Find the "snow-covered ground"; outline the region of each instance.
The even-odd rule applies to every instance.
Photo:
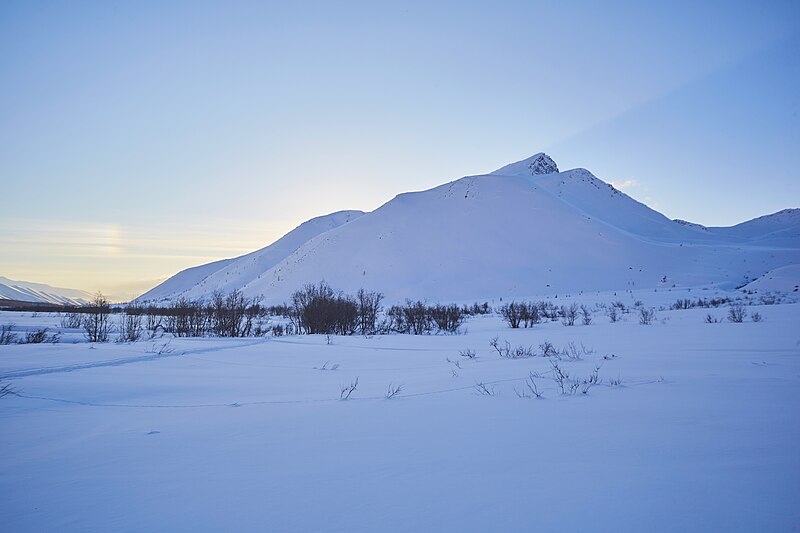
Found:
[[[633,312],[615,324],[598,311],[589,326],[547,322],[530,329],[511,330],[496,316],[470,318],[462,335],[347,337],[302,336],[258,339],[165,339],[128,344],[88,344],[77,331],[66,332],[59,344],[0,346],[0,378],[19,392],[0,399],[0,529],[7,531],[140,531],[144,530],[309,531],[792,531],[800,525],[800,303],[748,306],[748,313],[759,312],[764,321],[705,323],[707,313],[724,320],[728,309],[658,310],[653,325],[641,325]],[[561,348],[571,343],[594,350],[575,362],[564,357],[556,363],[572,377],[587,379],[597,367],[600,381],[585,394],[561,395],[552,377],[551,358],[502,359],[489,343],[495,337],[537,351],[546,340]],[[15,323],[19,329],[40,325],[57,329],[57,316],[0,313],[0,324]],[[658,307],[675,301],[676,294],[645,292],[624,296]],[[542,399],[518,398],[531,371]],[[358,387],[347,401],[340,400],[340,389],[358,379]],[[404,386],[395,399],[383,398],[391,384]],[[467,347],[477,353],[475,360],[459,356]],[[597,301],[622,299],[605,293]],[[480,394],[477,382],[495,395]]]

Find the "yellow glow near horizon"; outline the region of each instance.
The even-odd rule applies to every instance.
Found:
[[[138,295],[185,268],[217,260],[238,256],[264,247],[292,229],[292,222],[286,220],[283,225],[271,224],[267,231],[255,224],[219,223],[209,224],[213,229],[189,226],[162,228],[152,226],[129,228],[117,223],[99,225],[62,221],[33,219],[25,221],[16,228],[0,232],[0,246],[3,252],[0,262],[0,275],[16,280],[43,283],[58,287],[84,290],[91,293],[99,290],[115,300],[126,300]]]

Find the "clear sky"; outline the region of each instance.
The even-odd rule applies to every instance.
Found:
[[[344,209],[372,210],[402,191],[425,189],[465,175],[486,172],[544,149],[564,168],[584,167],[668,216],[711,225],[727,225],[800,204],[800,2],[412,2],[201,2],[8,1],[0,4],[0,276],[128,297],[183,268],[261,248],[310,217]]]

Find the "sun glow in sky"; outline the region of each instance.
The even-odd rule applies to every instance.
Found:
[[[609,2],[343,2],[8,2],[0,4],[0,248],[0,276],[131,297],[183,268],[248,252],[266,245],[308,218],[343,209],[372,210],[401,192],[428,188],[465,175],[483,173],[544,150],[563,168],[587,167],[603,180],[623,185],[625,192],[670,216],[710,225],[727,225],[800,204],[800,5],[796,2]]]

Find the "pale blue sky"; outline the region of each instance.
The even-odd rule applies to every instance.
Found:
[[[602,179],[624,185],[627,193],[670,216],[711,225],[727,225],[800,204],[800,4],[796,2],[569,2],[547,3],[525,2],[8,2],[0,3],[0,195],[0,275],[127,296],[184,267],[261,248],[309,217],[343,209],[371,210],[401,192],[431,187],[467,174],[482,173],[545,149],[564,168],[587,167]]]

